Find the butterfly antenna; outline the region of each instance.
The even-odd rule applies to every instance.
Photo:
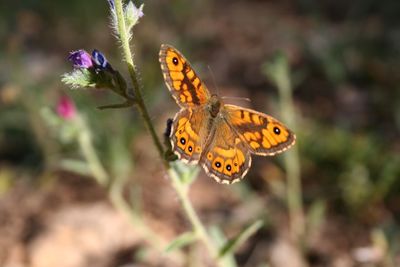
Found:
[[[215,77],[212,70],[210,65],[206,66],[208,67],[209,71],[210,72],[214,87],[216,88],[217,94],[218,96],[219,94],[219,87],[218,89],[217,84],[215,78]]]
[[[214,86],[216,88],[217,94],[218,96],[219,94],[219,87],[218,89],[214,74],[209,64],[208,67],[208,68],[211,75]],[[252,101],[248,98],[242,97],[234,97],[224,96],[220,98],[225,99],[229,99],[242,100],[250,102]]]
[[[251,102],[251,99],[244,97],[236,97],[224,96],[220,98],[224,99],[228,99],[241,100],[248,101],[246,102]]]

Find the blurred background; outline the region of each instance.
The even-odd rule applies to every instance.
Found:
[[[253,157],[254,163],[244,181],[230,186],[218,184],[201,172],[190,188],[190,197],[203,222],[219,229],[229,238],[235,235],[245,226],[260,219],[265,224],[235,252],[238,266],[270,266],[281,267],[304,266],[400,266],[400,2],[396,0],[366,1],[274,1],[157,0],[145,2],[144,16],[135,28],[132,42],[145,100],[158,133],[162,137],[167,118],[173,117],[178,108],[164,84],[158,61],[158,51],[162,43],[172,44],[187,57],[212,92],[226,96],[250,98],[251,102],[236,100],[231,102],[265,112],[285,122],[278,87],[270,70],[284,57],[289,67],[295,117],[293,126],[298,137],[296,163],[300,170],[301,192],[295,192],[303,201],[299,207],[301,245],[293,241],[288,206],[286,163],[282,155],[273,158]],[[111,202],[107,189],[96,182],[86,164],[88,154],[76,132],[88,132],[97,158],[110,177],[119,177],[124,185],[124,196],[143,222],[163,240],[169,241],[190,228],[150,138],[136,109],[97,110],[98,106],[122,101],[110,92],[98,90],[71,90],[61,82],[61,75],[73,69],[67,58],[70,51],[81,49],[102,51],[114,67],[126,75],[126,66],[121,60],[119,45],[111,33],[107,1],[81,1],[22,0],[0,2],[0,266],[64,267],[153,266],[213,266],[201,256],[202,251],[184,248],[185,257],[156,252],[139,226]],[[64,104],[84,122],[77,128],[62,110]]]

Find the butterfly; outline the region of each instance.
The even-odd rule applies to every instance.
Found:
[[[194,71],[190,64],[180,52],[172,46],[164,44],[160,48],[159,59],[165,82],[171,94],[181,109],[174,117],[171,130],[169,136],[173,152],[183,161],[189,164],[201,164],[207,174],[220,183],[230,184],[241,180],[247,173],[251,165],[251,154],[270,156],[283,152],[293,145],[296,139],[295,134],[275,118],[260,112],[238,106],[223,103],[222,99],[218,95],[210,93],[206,86]]]

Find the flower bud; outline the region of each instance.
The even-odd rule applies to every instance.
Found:
[[[106,69],[111,69],[111,67],[106,58],[101,52],[95,49],[92,52],[92,58],[93,62],[97,69],[103,70]]]
[[[80,49],[82,50],[79,50],[71,52],[68,58],[68,60],[72,62],[74,67],[77,68],[89,68],[93,66],[92,58],[91,58],[90,54],[86,52],[87,51]]]
[[[64,95],[65,96],[60,97],[60,98],[57,104],[56,110],[59,116],[67,120],[73,119],[76,115],[76,108],[72,100],[68,97]]]

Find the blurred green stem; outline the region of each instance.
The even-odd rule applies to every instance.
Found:
[[[75,119],[79,129],[78,138],[79,145],[86,162],[88,165],[92,175],[98,183],[105,187],[108,187],[108,191],[109,197],[113,205],[119,210],[128,216],[131,224],[136,227],[137,232],[143,234],[144,238],[155,248],[159,251],[163,251],[168,242],[162,239],[149,228],[146,225],[140,217],[138,213],[133,210],[133,209],[123,197],[123,184],[124,179],[117,177],[113,181],[102,165],[93,145],[90,130],[80,115],[78,114]],[[175,260],[179,260],[183,257],[177,252],[174,254],[169,256]]]
[[[170,165],[168,161],[164,159],[164,150],[162,144],[155,131],[148,112],[142,97],[139,84],[137,79],[138,75],[134,64],[129,42],[126,26],[123,7],[122,0],[116,0],[115,5],[119,38],[121,42],[123,55],[126,61],[133,87],[135,100],[142,116],[150,133],[164,165],[167,170],[172,182],[173,187],[177,193],[184,210],[192,225],[193,229],[197,236],[205,245],[209,253],[215,260],[218,266],[223,266],[222,262],[218,258],[218,250],[210,239],[204,226],[201,222],[191,203],[188,194],[188,187],[182,180],[175,169]]]
[[[168,171],[170,177],[172,181],[173,186],[177,193],[181,202],[185,212],[189,220],[191,221],[193,229],[198,239],[202,241],[205,245],[209,253],[217,262],[217,266],[224,266],[222,261],[218,257],[218,250],[215,245],[211,240],[204,226],[201,222],[199,218],[192,205],[188,196],[188,185],[183,183],[182,182],[175,169],[171,167]]]
[[[106,172],[97,156],[96,152],[92,144],[91,134],[89,130],[84,123],[82,118],[78,114],[75,118],[77,125],[81,131],[79,132],[78,137],[79,146],[85,159],[88,164],[90,170],[97,182],[101,185],[106,187],[108,182],[109,182],[109,178]]]
[[[302,242],[305,230],[304,215],[302,200],[302,196],[300,170],[299,156],[297,147],[296,145],[286,152],[284,157],[287,174],[287,197],[290,220],[290,228],[292,236],[296,242]],[[266,72],[269,78],[274,82],[277,87],[279,92],[280,106],[283,120],[290,128],[296,132],[296,118],[294,108],[291,83],[290,78],[290,71],[286,57],[282,53],[276,57],[274,61],[266,65]]]

